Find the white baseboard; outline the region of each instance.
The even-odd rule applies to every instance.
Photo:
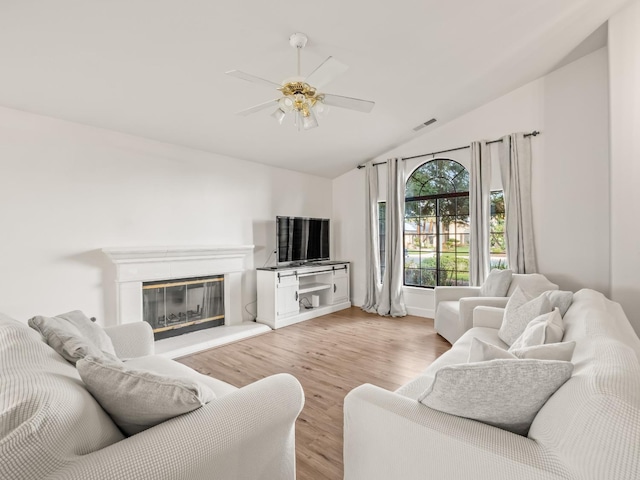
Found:
[[[433,319],[435,314],[434,310],[432,309],[428,309],[417,307],[407,307],[407,312],[410,316],[411,315]]]

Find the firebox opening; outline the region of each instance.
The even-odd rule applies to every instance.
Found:
[[[166,338],[203,329],[224,325],[224,274],[215,276],[197,277],[149,282],[143,282],[143,318],[152,326],[155,340]]]

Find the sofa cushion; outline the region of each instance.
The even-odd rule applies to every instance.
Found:
[[[564,341],[575,341],[576,345],[572,361],[575,366],[573,376],[559,391],[554,394],[540,411],[533,422],[528,436],[547,450],[555,452],[569,463],[580,478],[636,478],[640,469],[640,341],[619,303],[610,301],[601,292],[585,289],[575,293],[572,304],[563,319],[565,330]]]
[[[86,355],[100,356],[102,351],[115,357],[115,351],[111,340],[102,328],[92,322],[83,312],[77,310],[51,317],[36,316],[28,320],[29,326],[38,331],[52,348],[70,362],[74,364]]]
[[[132,435],[179,415],[195,410],[214,399],[215,395],[209,388],[201,383],[188,378],[163,375],[145,370],[131,368],[123,362],[105,357],[95,357],[87,356],[77,362],[76,367],[87,388],[125,434]]]
[[[523,332],[513,343],[510,348],[510,351],[520,349],[527,347],[542,345],[546,343],[554,343],[561,342],[564,331],[562,318],[557,307],[553,311],[539,316],[534,319],[528,324]]]
[[[549,300],[552,309],[557,308],[559,309],[560,315],[564,317],[573,300],[573,292],[569,291],[553,290],[549,290],[543,293]]]
[[[573,364],[568,362],[540,360],[500,359],[483,362],[445,366],[436,373],[433,383],[418,399],[424,405],[443,412],[480,421],[525,436],[537,413],[553,393],[569,379],[573,370]]]
[[[523,333],[529,322],[540,315],[550,312],[551,308],[550,302],[546,296],[540,295],[534,298],[523,290],[518,287],[510,297],[504,312],[503,321],[498,333],[500,338],[507,344],[510,345]]]
[[[106,447],[124,438],[120,431],[85,388],[75,368],[44,342],[40,335],[26,325],[0,314],[0,363],[2,371],[0,378],[0,458],[4,459],[0,464],[0,478],[48,478],[55,471],[73,463],[78,457]]]
[[[519,287],[533,297],[535,297],[549,290],[557,290],[559,286],[551,282],[542,274],[513,274],[507,295],[508,296],[512,296],[518,286]]]
[[[517,358],[524,359],[571,361],[576,342],[568,342],[554,343],[514,349],[505,350],[497,346],[485,342],[475,337],[472,341],[468,362],[470,363],[498,359],[513,359]]]
[[[492,269],[487,277],[481,287],[479,296],[484,297],[505,297],[510,285],[512,277],[512,270],[506,269],[507,270]]]

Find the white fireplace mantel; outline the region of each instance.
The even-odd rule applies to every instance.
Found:
[[[246,262],[253,250],[253,245],[230,246],[226,245],[210,246],[177,246],[104,248],[103,252],[109,257],[116,266],[117,302],[118,324],[129,323],[143,320],[142,282],[177,279],[213,275],[225,275],[225,323],[230,325],[242,323],[241,304],[241,274],[248,268]]]

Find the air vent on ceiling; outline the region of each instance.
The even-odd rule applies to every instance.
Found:
[[[412,129],[415,131],[419,131],[419,130],[436,122],[437,120],[434,118],[430,119]]]

